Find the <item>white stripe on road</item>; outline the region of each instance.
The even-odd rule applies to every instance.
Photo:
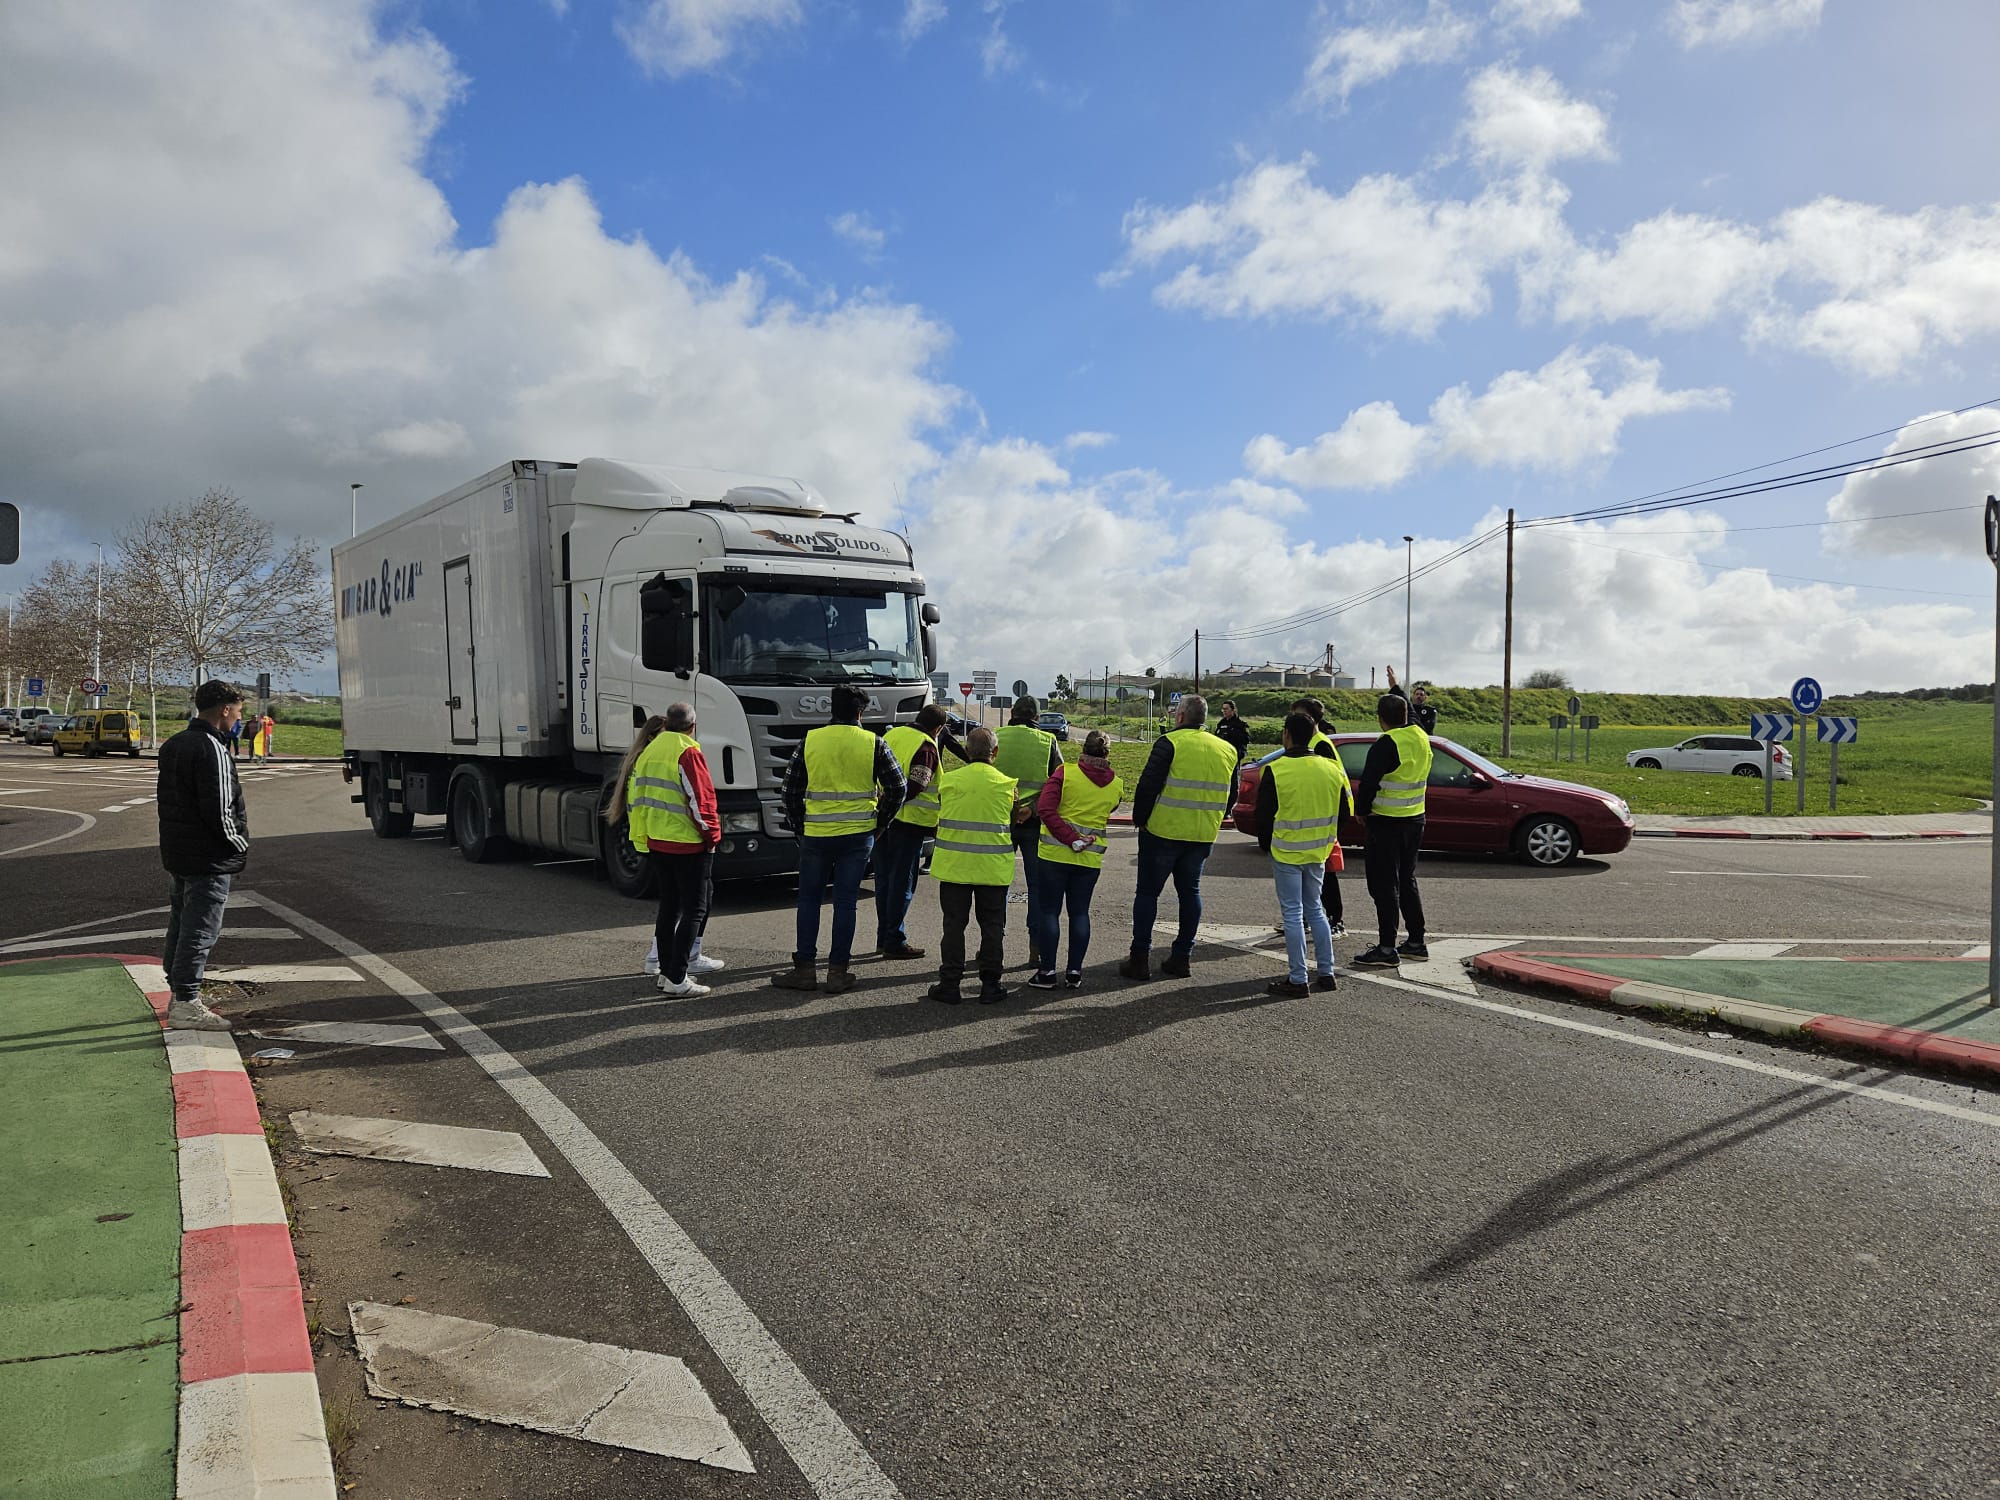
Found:
[[[7,940],[0,944],[0,954],[10,954],[24,951],[87,946],[102,942],[161,939],[167,935],[167,928],[132,929],[51,939]],[[283,928],[260,928],[232,929],[226,928],[217,942],[233,939],[299,940],[299,934]]]
[[[1791,878],[1841,880],[1867,880],[1873,877],[1857,874],[1841,874],[1798,872],[1766,872],[1711,869],[1713,870],[1673,870],[1666,872],[1673,876],[1688,876],[1711,877],[1722,876],[1756,878]]]
[[[2000,1131],[2000,1114],[1920,1098],[1869,1085],[1855,1084],[1814,1074],[1631,1033],[1449,991],[1363,969],[1352,976],[1360,980],[1501,1015],[1709,1063],[1721,1065],[1993,1128]]]
[[[8,804],[13,808],[20,810],[45,812],[78,819],[81,826],[64,833],[11,849],[0,849],[0,857],[18,855],[51,844],[63,841],[88,831],[96,825],[96,818],[88,814],[64,809]]]
[[[71,924],[34,933],[14,936],[0,935],[0,943],[15,944],[102,927],[111,923],[130,921],[136,918],[166,914],[172,909],[168,906],[160,905]],[[240,909],[254,904],[247,896],[232,893],[227,899],[226,904],[229,909]]]
[[[317,982],[361,982],[363,976],[351,969],[338,964],[282,965],[210,966],[205,976],[212,979],[262,984]]]
[[[1970,959],[1990,959],[1990,946],[1986,943],[1980,943],[1967,948],[1959,957]]]
[[[1718,940],[1681,934],[1677,936],[1608,936],[1597,934],[1454,934],[1459,937],[1510,943],[1590,942],[1623,945],[1677,945],[1691,943],[1702,944]],[[1780,942],[1787,945],[1920,947],[1925,946],[1963,946],[1964,937],[1929,939],[1910,937],[1872,938],[1816,936],[1783,938],[1724,940]]]
[[[1690,958],[1720,960],[1771,959],[1787,953],[1795,945],[1775,942],[1725,941],[1712,944],[1686,956]]]
[[[288,1117],[302,1144],[313,1152],[547,1178],[550,1174],[519,1133],[398,1120],[346,1116],[298,1110]]]
[[[902,1500],[900,1491],[740,1296],[682,1228],[601,1140],[521,1063],[460,1012],[389,963],[284,904],[260,895],[256,903],[369,971],[449,1035],[521,1106],[621,1225],[822,1500]]]
[[[697,1378],[682,1361],[670,1356],[493,1325],[404,1307],[357,1302],[349,1304],[350,1325],[372,1394],[492,1422],[689,1461],[741,1473],[755,1473],[752,1459]]]

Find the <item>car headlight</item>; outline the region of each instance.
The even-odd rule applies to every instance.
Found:
[[[723,831],[729,833],[754,833],[760,830],[762,823],[761,813],[756,811],[726,813],[722,818]]]
[[[1629,805],[1622,799],[1614,797],[1607,799],[1609,806],[1615,815],[1622,821],[1629,821],[1631,817]]]

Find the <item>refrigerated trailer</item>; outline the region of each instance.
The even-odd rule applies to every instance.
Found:
[[[846,682],[869,693],[863,724],[877,731],[908,721],[930,700],[938,618],[906,539],[831,512],[815,489],[795,479],[589,458],[576,463],[515,460],[332,549],[346,776],[378,837],[404,838],[418,816],[444,816],[449,840],[471,861],[492,860],[516,845],[596,860],[620,892],[645,895],[651,872],[602,813],[635,728],[676,701],[692,704],[721,809],[717,877],[753,877],[797,870],[797,845],[778,802],[785,766],[809,730],[829,720],[831,687]]]

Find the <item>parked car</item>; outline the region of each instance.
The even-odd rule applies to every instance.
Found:
[[[1426,794],[1424,851],[1514,854],[1530,864],[1547,867],[1565,865],[1583,854],[1604,855],[1624,851],[1634,834],[1629,806],[1615,795],[1594,788],[1511,771],[1448,739],[1432,736],[1434,757]],[[1238,831],[1254,835],[1254,814],[1263,768],[1250,764],[1241,769],[1232,821]],[[1358,778],[1377,734],[1337,734],[1332,740],[1351,778]],[[1358,817],[1343,820],[1339,831],[1343,845],[1360,846],[1365,842],[1366,826]]]
[[[141,732],[138,714],[128,710],[96,710],[72,716],[53,734],[52,743],[55,755],[60,756],[66,753],[100,756],[115,750],[135,758],[140,754]]]
[[[1690,738],[1675,746],[1635,750],[1626,755],[1626,765],[1641,770],[1678,770],[1763,778],[1765,743],[1742,735],[1706,735]],[[1792,759],[1782,745],[1772,744],[1772,780],[1793,780]]]
[[[1038,719],[1038,726],[1042,731],[1052,734],[1057,740],[1067,742],[1070,736],[1068,719],[1061,712],[1043,712]]]
[[[69,724],[69,717],[45,712],[29,721],[23,737],[28,745],[51,744],[57,731]]]
[[[50,709],[38,707],[27,707],[13,710],[13,718],[6,728],[6,732],[16,737],[25,737],[29,728],[35,720],[49,715]]]

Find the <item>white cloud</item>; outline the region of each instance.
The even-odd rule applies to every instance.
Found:
[[[1557,161],[1580,158],[1604,160],[1612,158],[1608,120],[1595,105],[1570,97],[1549,71],[1541,68],[1524,71],[1496,63],[1475,76],[1466,90],[1468,115],[1463,128],[1476,158],[1487,165],[1542,170]]]
[[[1756,43],[1787,33],[1813,29],[1819,24],[1825,0],[1674,0],[1668,23],[1684,47]]]
[[[1861,556],[1918,555],[1978,559],[1984,554],[1983,527],[1979,509],[1988,494],[2000,493],[2000,447],[1985,447],[1849,476],[1825,507],[1828,520],[1846,523],[1825,528],[1824,551]],[[1883,451],[1885,456],[1972,438],[2000,429],[2000,412],[1988,409],[1919,418],[1902,428]],[[1945,513],[1911,515],[1922,510]]]
[[[1431,0],[1422,19],[1398,23],[1330,29],[1317,46],[1305,78],[1306,96],[1321,103],[1344,102],[1354,89],[1385,79],[1407,66],[1449,62],[1462,55],[1478,35],[1477,23],[1458,15],[1439,0]]]
[[[1109,432],[1092,430],[1085,430],[1071,433],[1063,439],[1061,446],[1066,453],[1109,446],[1117,440],[1115,434]]]
[[[1630,227],[1609,250],[1580,248],[1567,260],[1547,262],[1529,275],[1533,292],[1552,299],[1554,314],[1563,321],[1581,323],[1639,319],[1658,329],[1684,330],[1700,327],[1764,294],[1782,267],[1757,231],[1718,218],[1669,212]]]
[[[867,261],[876,259],[885,247],[888,236],[887,232],[875,224],[869,214],[853,211],[848,211],[829,219],[829,228]]]
[[[900,23],[899,32],[901,39],[906,45],[913,42],[946,18],[947,10],[943,0],[906,0],[904,12]]]
[[[1660,385],[1661,364],[1616,347],[1566,350],[1536,371],[1505,371],[1477,395],[1465,384],[1444,392],[1431,404],[1428,424],[1411,424],[1391,402],[1377,401],[1352,411],[1339,427],[1303,447],[1290,448],[1270,433],[1256,438],[1244,450],[1244,465],[1257,476],[1315,489],[1376,489],[1394,486],[1424,467],[1460,461],[1484,468],[1514,468],[1566,474],[1615,455],[1623,425],[1631,419],[1726,407],[1729,393],[1718,389],[1667,390]]]
[[[718,69],[759,30],[782,30],[802,23],[804,13],[798,0],[645,0],[641,6],[629,7],[616,23],[617,34],[632,56],[647,72],[672,77]]]
[[[17,493],[38,497],[46,519],[78,536],[106,535],[142,509],[226,483],[285,531],[345,536],[347,483],[364,481],[363,506],[385,516],[510,457],[616,456],[799,474],[846,506],[885,507],[893,485],[936,462],[926,437],[952,418],[960,398],[931,374],[949,332],[918,309],[869,297],[790,302],[749,273],[711,277],[681,254],[608,233],[580,180],[518,187],[491,228],[468,242],[419,165],[459,82],[450,58],[422,33],[378,34],[368,7],[244,0],[198,6],[123,4],[118,27],[99,26],[80,8],[0,7],[0,48],[18,74],[0,95],[0,174],[13,196],[0,273],[0,440]]]
[[[1006,14],[1014,0],[983,0],[983,9],[990,18],[987,32],[981,42],[981,58],[984,72],[989,77],[1018,70],[1026,60],[1024,52],[1013,42],[1005,27]]]
[[[1427,200],[1413,181],[1392,175],[1365,176],[1344,194],[1332,194],[1311,181],[1312,157],[1293,163],[1264,163],[1243,174],[1221,194],[1172,211],[1139,204],[1124,220],[1127,255],[1121,272],[1170,260],[1183,265],[1153,293],[1162,305],[1224,316],[1359,316],[1386,330],[1428,336],[1446,319],[1479,316],[1491,306],[1491,276],[1525,259],[1556,252],[1568,242],[1561,216],[1567,190],[1543,177],[1493,186],[1471,200]]]
[[[1496,24],[1538,34],[1545,33],[1580,17],[1583,12],[1583,0],[1499,0],[1492,11]]]

